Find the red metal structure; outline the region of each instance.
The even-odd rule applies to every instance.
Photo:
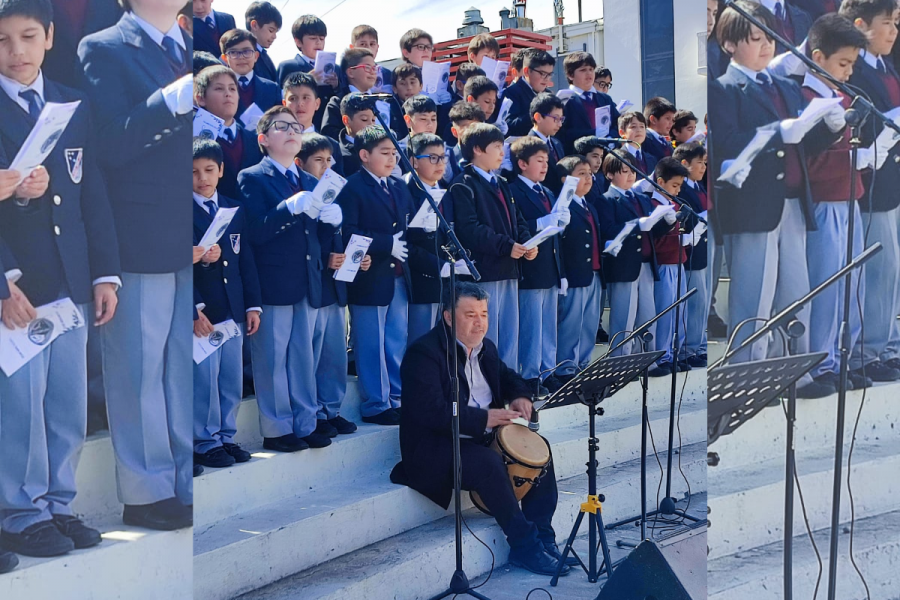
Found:
[[[551,51],[550,43],[551,37],[532,32],[515,29],[506,29],[490,33],[500,44],[500,53],[499,60],[509,61],[512,54],[519,49],[528,48],[536,48]],[[468,60],[467,55],[468,45],[474,36],[469,36],[435,44],[434,54],[432,59],[436,62],[451,62],[451,77],[455,77],[457,67]],[[506,81],[508,85],[512,79],[511,70]]]

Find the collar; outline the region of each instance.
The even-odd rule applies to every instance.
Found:
[[[314,59],[310,59],[304,55],[303,56],[302,52],[298,52],[297,57],[300,61],[304,62],[310,65],[314,65]]]
[[[299,173],[295,163],[291,163],[290,167],[286,168],[282,165],[267,155],[264,159],[270,162],[274,167],[277,170],[283,175],[289,170],[295,174],[299,180]]]
[[[626,149],[632,156],[636,156],[638,151],[641,149],[639,147],[635,147],[633,143],[629,143],[623,145]]]
[[[532,130],[535,135],[540,139],[549,145],[550,142],[548,137],[541,133],[537,128],[533,128]]]
[[[757,75],[764,71],[756,71],[745,66],[739,64],[732,60],[729,64],[747,76],[752,82],[759,84],[759,82],[757,79]]]
[[[765,6],[774,16],[775,12],[775,7],[776,3],[780,2],[785,12],[786,12],[786,2],[783,0],[758,0],[759,4]]]
[[[237,119],[234,119],[231,126],[225,126],[225,129],[227,129],[231,130],[236,140],[238,134],[237,123]]]
[[[528,185],[528,187],[533,189],[535,185],[540,185],[540,182],[537,182],[533,181],[521,174],[517,175],[522,181]]]
[[[824,98],[829,98],[836,97],[836,92],[828,87],[826,83],[814,75],[810,72],[807,72],[804,78],[803,87],[809,88],[815,92],[820,96]]]
[[[370,92],[371,90],[363,92],[351,84],[352,85],[348,85],[351,94],[352,93],[359,93],[366,94]]]
[[[662,143],[666,143],[665,136],[648,127],[647,126],[646,131],[648,135],[652,135],[656,140]]]
[[[610,184],[610,189],[614,190],[618,193],[624,197],[626,197],[627,193],[627,190],[625,190],[613,184]]]
[[[487,172],[473,164],[472,163],[473,170],[480,175],[489,183],[490,183],[492,179],[496,179],[492,174]]]
[[[593,88],[586,90],[577,87],[573,84],[569,84],[569,89],[577,95],[581,97],[586,93],[592,93],[594,92]]]
[[[207,207],[204,203],[211,201],[218,207],[219,206],[217,190],[211,197],[207,198],[195,192],[193,194],[193,198],[196,204],[200,206],[204,211],[209,212]]]
[[[478,356],[483,349],[483,341],[477,346],[470,351],[461,341],[457,339],[457,343],[464,351],[468,360],[470,360],[472,356]]]
[[[654,189],[652,197],[659,202],[663,204],[672,204],[672,201],[668,198],[661,194],[658,190]]]
[[[364,171],[370,175],[373,179],[375,179],[379,186],[383,183],[386,185],[387,183],[387,178],[385,177],[379,177],[374,174],[370,171],[367,168],[363,167],[363,171]]]
[[[686,178],[685,182],[693,189],[697,189],[698,187],[698,183],[690,178]]]
[[[261,53],[261,54],[266,52],[266,49],[262,47],[259,43],[256,44],[257,50],[257,51]]]
[[[867,64],[873,68],[877,69],[877,61],[881,58],[883,62],[883,57],[878,55],[871,54],[865,49],[860,49],[860,55]]]
[[[575,195],[573,197],[575,201],[576,201],[578,205],[585,209],[587,208],[585,200],[583,196],[579,196]]]
[[[247,74],[243,75],[236,74],[239,80],[241,77],[245,77],[248,81],[248,83],[253,81],[253,79],[255,74],[253,70],[251,69]]]
[[[27,107],[27,103],[18,94],[23,91],[28,90],[33,90],[38,93],[43,102],[45,101],[44,92],[44,78],[40,69],[38,75],[32,85],[26,86],[16,81],[0,75],[0,87],[12,100],[21,105],[23,102]]]
[[[533,88],[530,84],[527,78],[523,75],[519,80],[521,80],[527,88],[533,92],[533,93],[537,94]]]
[[[304,134],[307,133],[317,133],[316,129],[314,124],[311,124],[309,128],[304,128]]]
[[[134,21],[138,24],[157,45],[162,46],[163,39],[170,36],[184,51],[186,48],[184,37],[178,24],[177,19],[168,31],[162,32],[155,27],[132,12],[128,13]]]
[[[355,145],[355,138],[346,133],[346,129],[345,132],[341,135],[343,135],[345,140],[351,145]]]

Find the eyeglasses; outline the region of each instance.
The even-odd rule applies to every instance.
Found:
[[[436,165],[439,163],[448,164],[449,156],[445,154],[441,155],[416,155],[415,158],[418,159],[427,159],[432,165]]]
[[[423,44],[416,44],[411,46],[412,49],[416,49],[423,52],[429,52],[433,51],[434,47],[433,45]]]
[[[553,72],[551,71],[547,72],[536,69],[530,69],[531,72],[539,75],[542,79],[546,80],[552,78]]]
[[[243,50],[229,50],[225,53],[232,59],[243,58],[249,58],[257,51],[253,49],[245,49]]]
[[[303,126],[298,123],[278,120],[280,121],[273,121],[265,128],[264,133],[273,128],[279,132],[286,132],[289,130],[296,134],[302,134],[304,130]]]
[[[372,74],[377,72],[378,67],[371,65],[360,64],[349,68],[348,70],[359,69],[363,69],[365,73]]]
[[[596,82],[597,87],[603,90],[603,89],[608,90],[612,88],[612,82],[608,82],[598,81],[600,82]]]
[[[565,116],[558,116],[551,114],[545,114],[541,115],[545,118],[549,118],[555,122],[560,126],[565,122],[566,118]]]

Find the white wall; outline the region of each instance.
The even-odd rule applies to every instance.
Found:
[[[705,0],[674,0],[675,38],[674,42],[675,56],[675,79],[677,107],[692,110],[701,122],[707,109],[707,76],[698,74],[699,60],[698,33],[706,31]]]
[[[613,72],[613,86],[610,94],[617,103],[627,98],[637,106],[642,104],[642,80],[639,7],[639,0],[603,0],[603,29],[604,65]],[[679,3],[686,0],[674,0]],[[689,0],[692,4],[698,0]]]

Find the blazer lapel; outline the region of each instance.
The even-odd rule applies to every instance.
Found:
[[[384,206],[388,213],[392,215],[395,219],[398,217],[397,210],[395,210],[396,200],[392,203],[390,198],[385,194],[381,187],[371,175],[367,171],[362,178],[366,185],[372,187],[372,196],[378,199]]]
[[[768,112],[778,120],[779,116],[771,102],[759,83],[751,80],[746,74],[729,64],[727,74],[730,74],[740,88],[756,99],[757,102]]]
[[[630,199],[626,196],[616,191],[618,197],[617,199],[620,203],[623,206],[638,218],[645,216],[638,213],[635,209]]]
[[[162,48],[152,40],[127,13],[119,21],[117,25],[124,42],[135,50],[130,59],[135,67],[143,70],[156,87],[163,88],[172,83],[173,73],[169,66],[169,62]],[[192,46],[192,41],[187,35],[183,33],[188,51]],[[166,68],[159,68],[163,64]]]
[[[0,121],[0,129],[12,142],[18,146],[22,144],[29,134],[35,123],[35,120],[18,103],[14,101],[4,92],[0,90],[0,113],[3,117]],[[9,155],[8,160],[12,161],[13,157]]]
[[[270,161],[265,161],[264,168],[267,172],[269,176],[268,178],[269,184],[276,192],[278,197],[282,199],[287,199],[293,195],[290,185],[286,177],[279,172]]]
[[[531,202],[535,207],[539,208],[543,214],[546,210],[540,197],[535,190],[524,182],[520,180],[521,188],[527,188],[525,192],[526,196]]]

